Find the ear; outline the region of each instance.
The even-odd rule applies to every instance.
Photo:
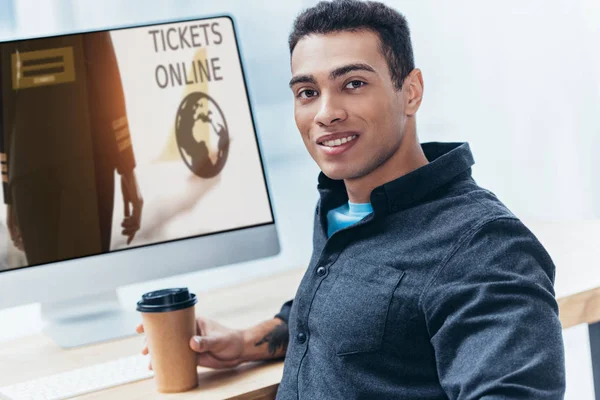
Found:
[[[403,91],[405,91],[406,101],[406,106],[405,110],[407,116],[413,116],[418,110],[420,106],[422,100],[424,88],[423,77],[421,71],[415,67],[411,72],[404,80]]]

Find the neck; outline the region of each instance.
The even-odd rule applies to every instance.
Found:
[[[366,175],[358,178],[344,180],[350,203],[366,203],[370,202],[370,195],[373,189],[407,174],[428,163],[428,161],[418,141],[415,128],[405,134],[397,151],[391,157],[378,167]]]

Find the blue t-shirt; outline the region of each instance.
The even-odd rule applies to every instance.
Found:
[[[330,237],[337,231],[358,222],[374,211],[370,203],[351,203],[349,200],[348,203],[329,211],[327,215],[328,229],[328,237]]]

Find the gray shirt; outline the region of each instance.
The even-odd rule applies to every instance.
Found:
[[[327,212],[349,200],[343,182],[331,180],[321,173],[319,179],[320,199],[316,209],[312,258],[294,299],[285,304],[277,316],[288,322],[290,336],[278,399],[563,399],[565,387],[564,352],[561,327],[553,288],[555,269],[552,260],[534,235],[489,191],[479,187],[471,176],[473,158],[467,143],[424,143],[422,147],[430,163],[374,190],[371,195],[372,213],[356,224],[338,231],[327,239]]]

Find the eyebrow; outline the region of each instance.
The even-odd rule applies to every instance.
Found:
[[[339,67],[330,72],[329,76],[329,80],[333,80],[350,72],[357,71],[366,71],[370,72],[375,73],[375,71],[372,67],[367,64],[363,63],[355,63]],[[298,83],[306,83],[317,84],[315,79],[313,75],[299,75],[291,79],[289,83],[290,88]]]
[[[312,75],[301,75],[294,77],[290,80],[289,84],[290,88],[294,86],[295,84],[300,83],[310,83],[316,85],[316,81]]]
[[[357,71],[366,71],[370,72],[375,73],[375,71],[372,67],[367,64],[361,63],[354,63],[356,64],[351,64],[340,67],[333,70],[329,75],[329,80],[333,80],[350,72]]]

